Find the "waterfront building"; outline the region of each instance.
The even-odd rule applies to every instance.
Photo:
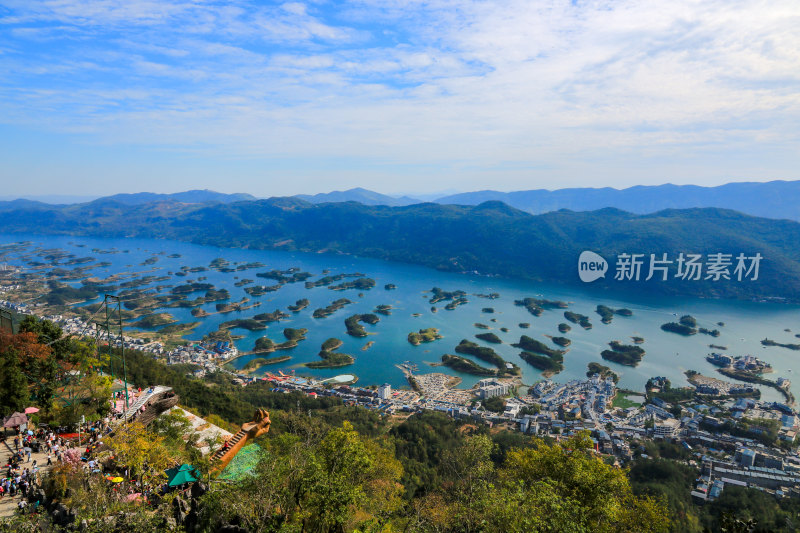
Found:
[[[378,398],[382,400],[388,400],[392,398],[392,393],[391,384],[386,383],[378,387],[377,392]]]

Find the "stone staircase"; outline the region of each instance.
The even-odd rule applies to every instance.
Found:
[[[214,471],[222,471],[227,465],[247,443],[267,433],[271,424],[268,411],[259,408],[254,414],[253,421],[243,424],[241,430],[234,435],[228,442],[228,446],[217,451],[211,457],[212,463],[215,463]]]
[[[234,450],[239,442],[247,437],[247,433],[243,428],[233,436],[229,441],[229,447],[225,447],[221,448],[214,453],[211,458],[211,462],[221,460],[230,450]]]

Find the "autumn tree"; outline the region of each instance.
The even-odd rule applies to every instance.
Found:
[[[114,453],[117,463],[125,466],[130,470],[131,476],[135,476],[145,483],[153,484],[166,479],[165,470],[176,463],[174,455],[165,444],[165,438],[149,430],[140,423],[133,422],[119,426],[114,433],[104,440]]]

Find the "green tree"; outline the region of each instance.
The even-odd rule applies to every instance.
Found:
[[[0,350],[0,392],[0,415],[7,416],[16,411],[21,411],[25,409],[30,397],[27,385],[27,380],[20,367],[18,352],[10,345],[4,344]]]
[[[491,441],[485,435],[468,438],[465,445],[454,451],[448,465],[452,473],[449,483],[441,490],[427,496],[415,505],[411,520],[415,528],[424,531],[443,531],[488,532],[492,531],[611,532],[667,532],[669,523],[664,504],[659,500],[646,496],[635,497],[624,472],[606,464],[592,453],[591,441],[587,436],[573,437],[551,447],[538,439],[531,448],[511,450],[501,468],[495,468],[490,458],[492,451]]]

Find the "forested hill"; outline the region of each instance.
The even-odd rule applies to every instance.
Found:
[[[648,215],[635,215],[611,208],[590,212],[560,211],[534,216],[499,202],[487,202],[477,206],[440,205],[428,203],[402,207],[368,206],[353,202],[313,204],[294,198],[274,199],[202,206],[168,203],[129,205],[108,201],[45,209],[11,209],[4,212],[6,232],[27,232],[101,236],[166,238],[231,247],[340,252],[414,263],[452,271],[476,271],[486,274],[578,284],[578,257],[583,250],[595,251],[608,259],[610,272],[591,286],[648,292],[748,298],[781,297],[800,302],[800,223],[752,217],[736,212],[717,209],[668,210]],[[669,281],[645,280],[648,266],[644,265],[640,281],[614,281],[614,266],[619,253],[666,254],[673,260],[681,253],[762,255],[758,280],[675,280],[675,265],[671,266]]]

